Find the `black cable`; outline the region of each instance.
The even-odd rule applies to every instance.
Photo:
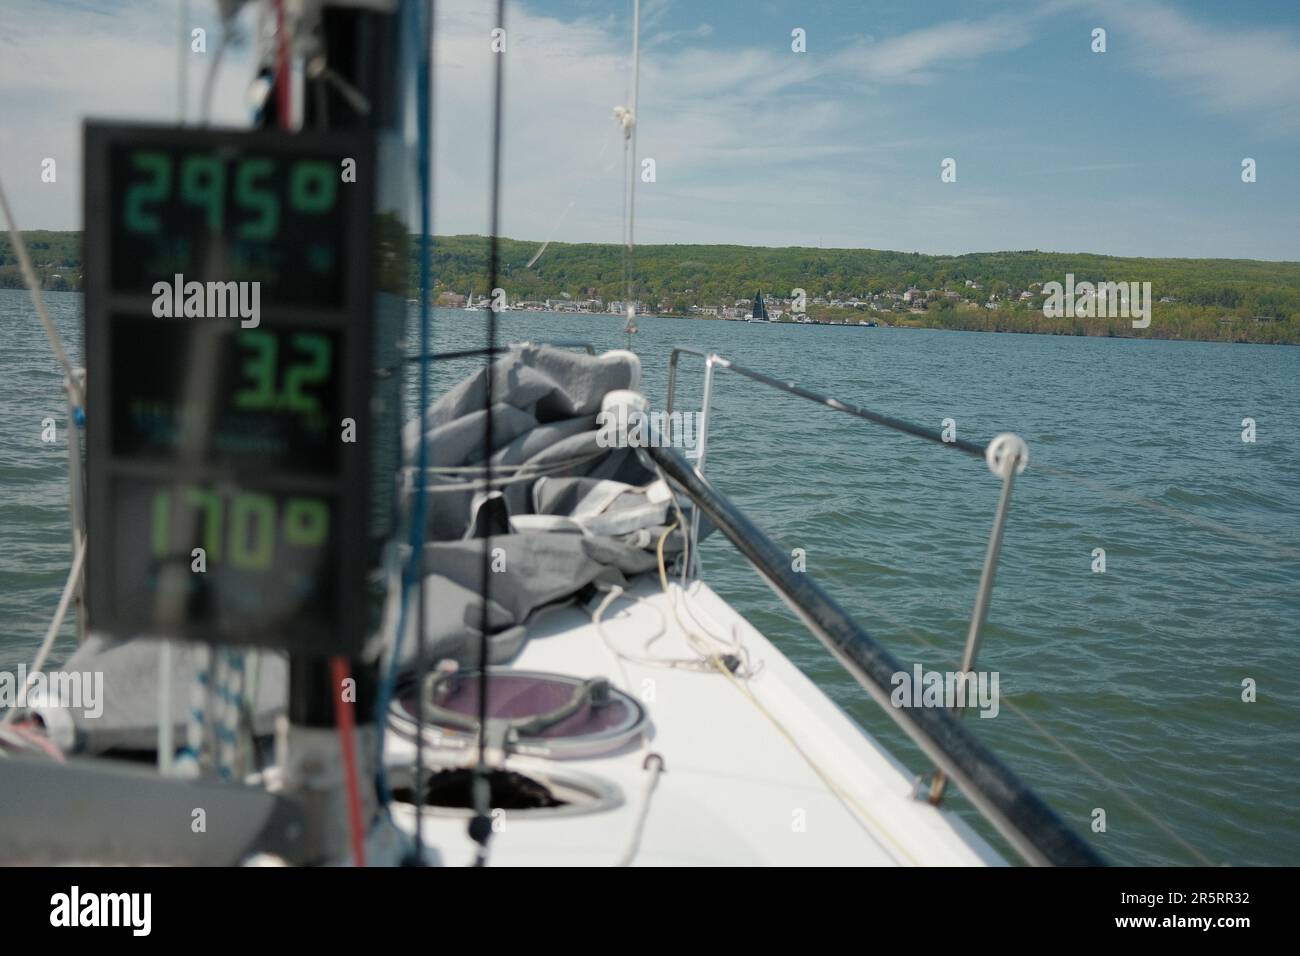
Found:
[[[503,75],[505,47],[495,53],[489,253],[489,305],[487,315],[487,369],[484,394],[483,464],[486,494],[490,494],[492,485],[493,385],[493,356],[496,350],[496,320],[495,297],[499,275],[499,234]],[[478,759],[474,789],[475,815],[470,824],[470,835],[480,846],[476,865],[485,865],[487,844],[491,833],[491,792],[486,759],[486,737],[488,718],[489,585],[491,570],[491,537],[485,534],[482,541],[480,598],[481,602],[479,656],[479,724]],[[505,1],[496,0],[496,25],[504,37]]]
[[[420,345],[422,352],[430,349],[431,313],[429,305],[432,183],[431,179],[433,84],[432,46],[435,0],[427,0],[421,34],[422,48],[419,55],[418,93],[420,142],[418,175],[421,199],[420,276]],[[422,821],[425,798],[424,767],[424,745],[425,703],[417,688],[422,686],[425,670],[425,650],[426,606],[423,567],[423,552],[426,492],[416,491],[422,507],[417,507],[415,519],[420,525],[416,539],[419,543],[418,553],[410,555],[415,568],[416,606],[416,751],[414,785],[415,820],[414,857],[417,866],[423,864]],[[421,430],[420,466],[427,466],[427,441],[424,432],[429,396],[429,366],[421,365],[419,390],[420,402],[418,418]]]
[[[318,115],[317,119],[321,129],[329,129],[328,112],[328,93],[323,75],[317,77],[312,81],[313,93],[316,103]]]

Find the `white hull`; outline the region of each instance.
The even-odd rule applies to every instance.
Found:
[[[645,811],[644,832],[632,861],[639,865],[998,865],[1004,861],[958,817],[911,797],[913,774],[853,722],[761,634],[702,583],[693,583],[677,608],[681,618],[718,635],[735,634],[749,653],[756,675],[735,683],[719,671],[699,672],[614,660],[584,607],[569,607],[540,616],[513,669],[606,678],[644,703],[653,724],[647,742],[588,759],[554,760],[511,756],[505,766],[538,777],[550,772],[587,775],[616,788],[622,800],[611,810],[569,815],[552,810],[506,811],[499,819],[488,850],[491,865],[613,865],[629,855],[638,820]],[[693,655],[657,578],[645,576],[606,612],[604,629],[615,649],[644,657],[644,644],[667,620],[669,632],[652,645],[652,654],[676,658]],[[450,865],[469,864],[476,850],[466,833],[467,812],[425,809],[422,838]],[[389,767],[411,766],[414,744],[389,733],[385,757]],[[427,765],[468,765],[473,754],[425,747]],[[664,759],[664,769],[645,809],[645,791],[651,775],[642,766],[651,751]],[[414,833],[414,807],[394,803],[393,820],[403,830]],[[798,743],[802,755],[776,722]]]

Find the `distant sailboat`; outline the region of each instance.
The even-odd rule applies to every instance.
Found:
[[[747,320],[751,322],[764,322],[769,321],[768,315],[761,291],[756,295],[750,315]]]
[[[473,296],[472,292],[467,293],[466,300],[465,310],[470,311],[480,311],[473,303]]]

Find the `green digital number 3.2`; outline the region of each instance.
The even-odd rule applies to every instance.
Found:
[[[260,330],[239,333],[239,343],[253,352],[242,362],[241,371],[247,385],[236,393],[233,400],[236,408],[248,410],[280,409],[309,414],[320,411],[317,397],[303,392],[304,387],[318,384],[327,379],[332,371],[332,344],[327,336],[314,333],[295,333],[290,340],[295,350],[308,356],[305,361],[296,361],[286,369],[283,395],[277,393],[277,339],[273,333]]]
[[[241,332],[238,337],[240,344],[252,350],[255,354],[245,359],[241,367],[245,381],[253,383],[236,393],[233,400],[236,408],[251,410],[274,408],[276,397],[277,343],[274,334],[263,330]]]
[[[290,410],[308,413],[319,411],[319,403],[313,395],[301,393],[302,386],[318,384],[329,376],[331,368],[332,344],[326,336],[308,333],[299,333],[292,336],[294,348],[311,356],[309,363],[296,363],[286,372],[285,395],[285,404]]]

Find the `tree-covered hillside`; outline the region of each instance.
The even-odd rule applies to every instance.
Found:
[[[691,307],[724,308],[759,291],[779,302],[798,288],[806,291],[810,316],[829,321],[868,319],[896,324],[1012,331],[1300,343],[1300,263],[1246,260],[1122,258],[1102,255],[1021,251],[945,256],[858,249],[773,248],[714,245],[650,245],[637,247],[634,260],[635,297],[660,313],[690,314]],[[551,243],[531,269],[527,264],[542,249],[539,242],[502,239],[500,285],[510,303],[551,299],[616,301],[624,297],[623,249],[619,245]],[[1155,305],[1150,328],[1136,331],[1125,318],[1049,318],[1042,313],[1042,284],[1065,281],[1069,272],[1077,282],[1150,282]],[[480,236],[441,236],[434,239],[431,265],[437,293],[488,295],[487,238]],[[40,275],[48,289],[79,289],[81,282],[81,235],[75,232],[30,232],[25,234]],[[23,285],[12,248],[0,242],[0,288]],[[410,243],[414,282],[418,243]],[[900,295],[911,288],[917,290],[905,304]]]

